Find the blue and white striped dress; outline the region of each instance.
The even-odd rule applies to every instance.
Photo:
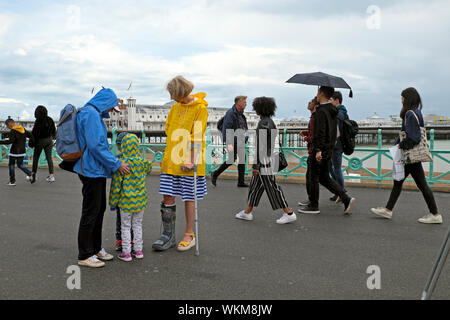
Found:
[[[161,173],[160,182],[160,188],[159,193],[163,195],[167,195],[177,197],[181,197],[183,202],[190,201],[194,201],[194,176],[184,176],[170,175],[165,173]],[[197,176],[197,200],[202,200],[207,193],[206,176]]]

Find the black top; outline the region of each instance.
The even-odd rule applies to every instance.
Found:
[[[45,116],[46,117],[36,119],[32,132],[34,138],[37,142],[39,139],[43,139],[51,137],[54,138],[56,137],[56,129],[55,124],[52,118]]]
[[[25,132],[21,133],[16,130],[11,130],[8,134],[8,136],[9,140],[0,140],[0,144],[12,144],[10,151],[10,155],[22,156],[22,155],[26,154],[26,137],[33,141],[33,137],[31,133],[25,130]]]
[[[327,158],[331,157],[334,147],[336,143],[337,131],[337,118],[338,110],[330,103],[326,103],[318,106],[314,115],[313,136],[313,140],[312,142],[313,146],[312,151],[314,155],[321,150],[323,158]]]

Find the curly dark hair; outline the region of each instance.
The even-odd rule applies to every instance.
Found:
[[[262,116],[266,116],[271,117],[275,115],[275,111],[277,108],[275,101],[275,99],[270,97],[259,97],[254,99],[253,104],[253,110],[255,111],[257,115]]]

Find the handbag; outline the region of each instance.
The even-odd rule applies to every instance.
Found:
[[[287,168],[288,167],[288,163],[285,156],[283,151],[282,150],[281,140],[279,138],[279,142],[280,152],[278,152],[278,167],[276,172],[280,172]]]
[[[402,150],[402,155],[404,164],[410,164],[422,162],[433,162],[432,157],[429,145],[427,139],[426,127],[420,127],[420,123],[419,119],[415,113],[415,112],[411,111],[415,116],[420,128],[421,132],[421,137],[420,142],[411,149],[407,150]],[[403,141],[407,136],[405,131],[401,131],[399,135],[400,137],[400,141]]]

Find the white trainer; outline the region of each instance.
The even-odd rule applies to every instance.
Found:
[[[105,265],[105,263],[99,260],[98,259],[95,255],[85,260],[82,260],[78,261],[78,265],[93,268],[97,268],[104,267]]]
[[[55,182],[55,177],[53,176],[48,176],[46,179],[47,182],[51,182],[49,183]]]
[[[103,247],[100,252],[97,255],[98,259],[102,260],[103,261],[108,261],[113,260],[114,256],[106,252],[106,251]]]
[[[295,213],[293,213],[290,215],[286,214],[288,213],[283,213],[282,217],[276,221],[278,225],[279,224],[285,224],[293,222],[297,220],[297,217]]]
[[[386,208],[379,207],[377,208],[373,208],[372,207],[371,212],[377,215],[387,219],[391,219],[392,217],[392,212],[388,212],[386,209]]]
[[[439,213],[438,215],[429,214],[417,220],[419,221],[418,222],[426,224],[442,224],[443,222],[442,217]]]
[[[250,221],[254,220],[253,219],[253,215],[251,211],[249,214],[245,213],[245,210],[243,210],[234,216],[238,219],[240,219]]]

